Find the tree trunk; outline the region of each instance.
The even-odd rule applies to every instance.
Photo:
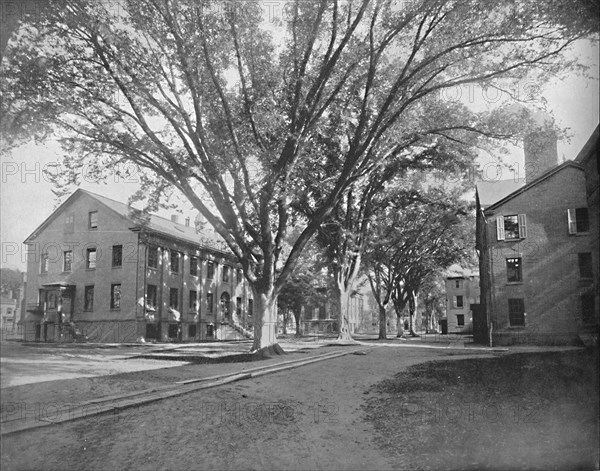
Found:
[[[416,312],[417,299],[417,295],[413,292],[411,292],[409,296],[409,329],[410,335],[414,337],[418,336],[415,331],[414,328],[414,316]]]
[[[283,320],[282,333],[283,335],[287,335],[287,325],[289,317],[289,307],[286,306],[286,309],[283,315]]]
[[[301,319],[301,311],[298,311],[294,310],[293,313],[295,319],[296,329],[296,337],[300,337],[302,336]]]
[[[401,319],[401,315],[398,313],[396,313],[397,317],[397,337],[402,337],[404,333],[403,324],[403,323]]]
[[[335,287],[336,301],[338,309],[338,324],[337,328],[338,334],[338,340],[343,340],[345,341],[352,340],[352,336],[350,332],[350,325],[349,321],[350,313],[349,311],[350,307],[350,289],[346,287],[351,286],[351,283],[344,283],[338,274],[335,275],[336,280]]]
[[[380,305],[379,308],[379,335],[378,339],[381,340],[386,340],[387,338],[387,326],[386,311],[385,306]]]
[[[271,293],[261,293],[257,292],[254,301],[256,310],[254,322],[254,337],[252,349],[254,351],[276,344],[277,324],[277,298]]]

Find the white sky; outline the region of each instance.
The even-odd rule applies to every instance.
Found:
[[[49,142],[41,147],[31,143],[18,148],[9,156],[1,155],[0,200],[0,237],[2,245],[0,266],[25,270],[25,254],[22,242],[53,210],[59,203],[51,190],[53,185],[44,178],[42,171],[45,165],[60,163],[62,151],[56,142]],[[557,119],[559,126],[569,128],[572,136],[570,141],[559,141],[558,152],[559,158],[574,159],[599,122],[598,64],[598,48],[582,41],[574,52],[590,65],[592,79],[573,76],[554,78],[539,94],[540,101],[545,100],[547,109],[552,112]],[[135,174],[127,182],[115,175],[111,175],[106,185],[83,181],[81,188],[124,202],[137,188]],[[505,164],[523,165],[523,151],[515,148],[510,157],[504,159]],[[179,217],[181,222],[186,215],[195,217],[189,202],[180,207],[185,213]],[[473,90],[473,101],[476,106],[481,104],[481,90]],[[482,157],[481,163],[493,161],[497,156]],[[470,100],[468,90],[463,89],[462,100]],[[506,179],[514,175],[506,169]]]

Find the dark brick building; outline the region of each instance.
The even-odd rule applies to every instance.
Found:
[[[77,190],[27,238],[28,258],[26,300],[27,312],[24,322],[26,340],[50,341],[68,340],[80,337],[99,342],[131,342],[143,340],[186,341],[223,338],[227,332],[236,329],[241,333],[252,326],[252,298],[240,268],[214,233],[199,231],[186,220],[185,224],[152,215],[147,217],[135,213],[125,204],[82,190]]]
[[[480,260],[481,296],[488,336],[494,345],[522,343],[557,344],[577,343],[584,335],[597,335],[599,318],[598,311],[598,129],[576,159],[557,166],[555,160],[544,173],[528,177],[525,185],[490,205],[482,204],[481,188],[477,187],[477,248]],[[526,150],[526,167],[529,161]]]

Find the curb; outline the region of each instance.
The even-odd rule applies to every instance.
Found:
[[[475,347],[455,346],[450,345],[446,346],[423,345],[419,345],[400,343],[378,343],[374,346],[382,346],[394,348],[396,347],[409,348],[424,348],[429,349],[452,350],[478,351],[483,352],[502,352],[502,353],[510,351],[508,348],[488,347]],[[371,346],[371,344],[366,342],[361,342],[358,343],[363,346]]]

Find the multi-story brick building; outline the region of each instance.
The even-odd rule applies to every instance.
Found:
[[[597,151],[598,138],[597,130],[576,160],[556,165],[556,153],[547,151],[552,147],[545,146],[543,155],[538,154],[530,161],[526,145],[525,164],[539,173],[527,175],[527,184],[490,205],[482,205],[481,188],[477,188],[477,245],[480,261],[482,303],[487,326],[487,336],[495,344],[530,343],[577,343],[582,336],[598,332],[598,222],[597,193],[598,184]],[[591,208],[595,192],[596,206]]]
[[[92,340],[106,342],[130,342],[143,339],[164,341],[218,339],[234,327],[243,332],[252,325],[252,297],[240,268],[214,233],[199,231],[186,220],[184,224],[152,215],[145,217],[122,203],[82,190],[77,190],[25,240],[28,247],[25,332],[26,340],[57,340],[85,336]]]
[[[448,274],[445,280],[446,296],[446,313],[447,333],[471,334],[473,329],[471,305],[480,303],[480,292],[478,271],[467,270],[462,273],[458,273]]]

